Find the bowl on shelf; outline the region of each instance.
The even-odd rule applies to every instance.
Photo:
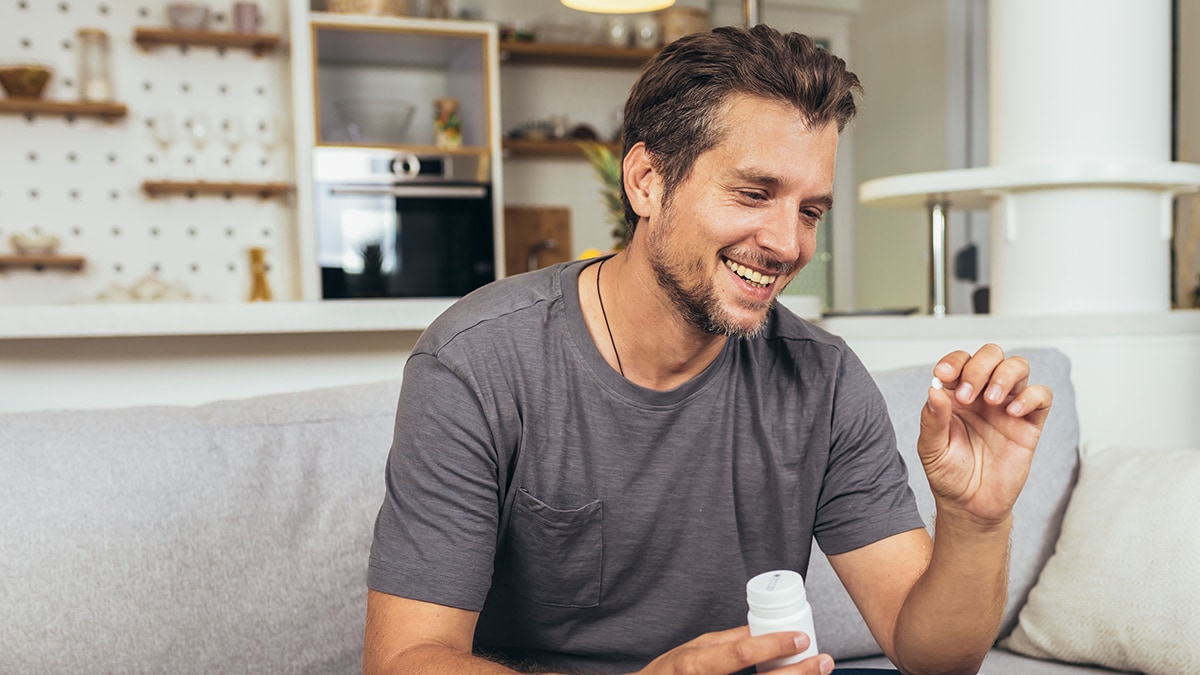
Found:
[[[536,31],[535,26],[528,22],[523,20],[512,20],[499,23],[499,34],[501,41],[510,42],[530,42],[534,40],[536,35]]]
[[[534,31],[536,41],[541,42],[565,44],[576,44],[584,42],[586,25],[578,21],[557,17],[547,17],[540,20],[536,25]]]
[[[208,28],[210,17],[210,10],[208,6],[199,3],[189,2],[173,2],[167,5],[168,24],[174,29],[179,30],[202,31]]]
[[[400,144],[406,142],[415,109],[414,105],[404,100],[383,98],[359,97],[334,100],[334,107],[340,117],[347,139],[353,143],[378,144]]]
[[[52,255],[56,252],[60,242],[57,236],[49,234],[31,234],[18,233],[11,235],[10,240],[14,250],[21,255],[34,255],[45,256]]]
[[[38,99],[44,94],[46,86],[50,80],[53,72],[50,68],[36,64],[20,64],[0,67],[0,85],[9,98]]]

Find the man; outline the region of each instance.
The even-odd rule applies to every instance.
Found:
[[[905,672],[975,672],[995,636],[1006,594],[1006,556],[1013,504],[1024,482],[1052,398],[1047,388],[1028,385],[1028,365],[991,346],[941,359],[921,417],[920,454],[938,503],[936,541],[921,526],[882,398],[859,361],[841,341],[775,305],[775,297],[813,255],[818,224],[830,207],[838,134],[854,115],[857,78],[807,37],[762,27],[717,29],[673,42],[651,61],[630,94],[625,111],[623,182],[631,244],[613,257],[570,263],[497,282],[461,300],[425,332],[406,366],[396,430],[371,558],[364,660],[368,673],[507,673],[526,668],[561,672],[730,673],[806,649],[809,637],[795,632],[751,637],[745,627],[745,581],[764,570],[806,570],[815,535],[885,653]],[[815,675],[833,670],[828,654],[771,672]]]

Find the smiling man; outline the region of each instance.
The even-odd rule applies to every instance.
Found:
[[[751,637],[745,624],[745,581],[776,568],[806,571],[815,536],[885,652],[905,673],[975,672],[995,636],[1005,598],[1010,511],[1023,484],[1053,395],[1028,381],[1028,365],[993,346],[946,355],[935,369],[918,448],[937,503],[937,539],[929,538],[916,510],[884,402],[866,370],[842,340],[794,316],[774,300],[814,254],[816,232],[831,200],[838,136],[854,115],[858,79],[807,37],[760,27],[719,29],[683,38],[662,49],[636,82],[625,108],[623,186],[631,244],[613,257],[570,263],[495,282],[460,300],[423,334],[407,364],[370,564],[364,660],[366,672],[483,674],[512,672],[728,674],[805,650],[809,637],[795,632]],[[817,675],[835,667],[826,654],[771,672]]]

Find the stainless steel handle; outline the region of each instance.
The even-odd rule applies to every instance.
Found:
[[[478,186],[448,186],[426,185],[389,185],[381,186],[330,187],[330,195],[366,195],[423,198],[482,198],[486,196],[485,188]]]

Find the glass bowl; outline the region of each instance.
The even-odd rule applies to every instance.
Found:
[[[341,99],[334,101],[334,107],[341,119],[347,140],[353,143],[378,144],[401,144],[406,142],[415,108],[413,104],[403,100],[382,98],[359,97]]]

